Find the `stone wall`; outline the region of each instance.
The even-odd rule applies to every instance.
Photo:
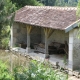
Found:
[[[18,23],[14,23],[13,26],[13,46],[15,46],[19,43],[23,43],[27,44],[27,29],[25,24]],[[35,43],[40,43],[41,41],[41,28],[35,27],[30,34],[30,39],[31,45]]]
[[[78,39],[78,30],[80,29],[74,29],[73,42],[73,63],[74,69],[79,68],[80,68],[80,39]]]
[[[80,29],[77,28],[75,29],[73,29],[73,30],[69,32],[69,64],[71,69],[72,67],[72,70],[79,69],[80,69],[80,39],[78,39],[78,30]]]
[[[35,43],[40,43],[41,41],[41,28],[37,27],[33,27],[35,28],[31,31],[30,36],[30,40],[32,41],[30,41],[33,46],[34,44]]]
[[[27,42],[27,31],[26,33],[27,30],[25,25],[20,23],[14,23],[13,26],[13,43],[15,47],[17,43],[22,43],[22,42],[26,44]]]

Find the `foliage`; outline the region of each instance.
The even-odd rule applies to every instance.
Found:
[[[42,3],[46,6],[54,6],[55,5],[55,1],[57,0],[37,0]]]
[[[77,1],[73,0],[63,1],[65,0],[56,0],[55,5],[58,6],[73,6],[71,7],[77,6]]]
[[[1,61],[0,62],[0,80],[13,80],[13,78],[9,71],[7,66],[6,65],[6,64]]]
[[[16,9],[15,5],[13,4],[12,3],[10,0],[0,0],[0,43],[4,44],[2,43],[4,43],[5,46],[7,46],[9,38],[9,31],[7,31],[8,29],[8,27],[6,26],[10,25],[10,27],[13,19],[13,15],[10,13],[13,13]]]
[[[1,40],[2,46],[3,49],[8,49],[9,39],[10,38],[4,38]]]
[[[77,8],[77,12],[76,13],[77,17],[80,17],[80,0],[78,2]]]
[[[43,3],[44,5],[49,6],[77,6],[78,0],[37,0]]]
[[[77,15],[77,19],[79,19],[80,17],[80,0],[78,2],[76,15]],[[79,29],[79,31],[77,33],[77,38],[80,39],[80,27]],[[80,22],[79,21],[78,26],[79,28],[80,26]]]
[[[10,26],[6,26],[6,27],[2,29],[1,33],[0,37],[1,35],[1,40],[2,48],[3,48],[7,49],[9,45],[10,35]]]
[[[68,2],[67,6],[77,6],[77,2],[74,0],[68,0]]]
[[[0,61],[0,80],[68,80],[68,78],[67,74],[65,74],[61,72],[57,71],[59,70],[54,70],[54,69],[50,67],[52,66],[46,63],[44,63],[46,64],[42,63],[32,60],[29,66],[28,67],[22,66],[17,66],[12,70],[14,71],[10,72],[9,68],[8,68],[6,63],[2,63],[4,62]]]
[[[58,6],[65,6],[65,4],[64,0],[56,0],[55,5]]]
[[[30,63],[29,67],[26,69],[25,67],[21,73],[21,69],[22,71],[21,66],[19,70],[19,68],[16,68],[15,73],[16,73],[15,78],[17,80],[67,80],[67,75],[66,75],[62,73],[57,71],[58,70],[52,70],[54,69],[50,68],[51,67],[47,65],[49,64],[44,65],[44,64],[36,61],[32,61],[32,63]]]
[[[26,5],[39,6],[43,5],[36,0],[11,0],[12,2],[16,4],[17,8],[20,8]]]
[[[10,19],[12,18],[9,18],[10,14],[15,11],[16,8],[14,4],[11,4],[13,3],[9,1],[11,0],[0,0],[0,33],[3,27],[4,29],[5,27],[5,26],[9,25],[9,24],[11,20]]]

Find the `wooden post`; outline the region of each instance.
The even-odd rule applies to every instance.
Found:
[[[48,47],[48,39],[54,31],[52,29],[48,28],[44,28],[45,36],[45,58],[49,58]]]
[[[29,53],[30,53],[30,33],[32,29],[32,26],[27,26],[27,48],[26,52]]]
[[[45,58],[49,58],[48,47],[48,29],[46,28],[44,28],[45,36]]]

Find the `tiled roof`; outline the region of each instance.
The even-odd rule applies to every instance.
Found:
[[[73,7],[57,7],[43,6],[26,6],[20,9],[16,12],[14,21],[17,22],[25,23],[26,24],[38,26],[51,28],[56,29],[64,30],[70,25],[74,23],[75,23],[75,22],[77,19],[76,12],[77,8]]]

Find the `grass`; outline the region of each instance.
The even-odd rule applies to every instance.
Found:
[[[8,69],[12,72],[13,79],[9,79],[12,80],[67,80],[67,76],[68,78],[67,74],[65,74],[57,70],[55,70],[51,67],[52,66],[47,63],[46,62],[42,63],[32,60],[30,60],[27,56],[25,57],[26,56],[21,56],[21,55],[17,53],[13,53],[9,51],[7,52],[3,51],[5,50],[0,50],[0,60],[1,60],[8,65]]]
[[[10,51],[0,50],[0,61],[1,59],[4,63],[8,64],[9,69],[14,68],[14,67],[22,65],[23,66],[28,66],[28,65],[30,61],[31,60],[27,57],[21,56],[20,54],[11,52]]]

